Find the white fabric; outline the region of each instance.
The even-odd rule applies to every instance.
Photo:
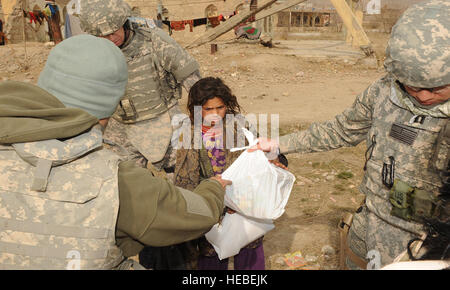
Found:
[[[288,201],[295,180],[295,176],[289,172],[270,163],[264,153],[260,149],[253,152],[244,151],[222,175],[222,179],[231,180],[233,184],[226,187],[225,205],[246,216],[262,219],[277,219],[284,213],[284,209]],[[243,129],[250,144],[254,144],[253,135],[247,130]]]

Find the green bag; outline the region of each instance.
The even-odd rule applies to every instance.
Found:
[[[390,202],[392,205],[391,215],[401,218],[408,221],[414,220],[420,222],[425,218],[430,218],[432,217],[436,207],[435,199],[432,194],[426,191],[412,187],[403,181],[396,179],[392,188],[389,193],[390,197]]]
[[[412,212],[411,208],[412,200],[412,195],[414,191],[414,188],[410,186],[406,183],[400,180],[394,180],[394,184],[390,191],[390,201],[392,205],[391,215],[407,220],[411,219]]]

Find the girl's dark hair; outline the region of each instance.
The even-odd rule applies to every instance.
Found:
[[[207,101],[216,97],[221,98],[225,105],[227,109],[226,114],[237,114],[241,112],[241,108],[238,103],[236,96],[232,92],[230,88],[219,78],[209,77],[205,77],[194,84],[191,88],[189,92],[187,105],[192,122],[194,118],[194,106],[203,106]]]

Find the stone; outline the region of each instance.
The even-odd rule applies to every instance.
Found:
[[[329,245],[326,245],[322,247],[321,251],[324,256],[326,255],[331,256],[336,254],[334,253],[336,253],[334,248],[333,247]]]

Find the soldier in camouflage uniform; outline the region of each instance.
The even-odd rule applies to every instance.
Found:
[[[160,28],[146,28],[135,24],[128,19],[131,15],[130,6],[122,0],[81,0],[81,11],[79,16],[82,29],[93,35],[106,38],[110,40],[121,49],[127,60],[129,72],[129,81],[126,93],[109,123],[105,133],[105,139],[115,145],[116,151],[123,158],[135,160],[140,166],[149,168],[155,176],[166,176],[165,171],[171,176],[174,169],[176,159],[171,144],[172,132],[181,124],[182,120],[175,121],[173,117],[181,113],[177,102],[181,97],[181,84],[188,91],[194,83],[200,79],[199,67],[197,62],[175,41]],[[183,260],[175,257],[177,252],[172,247],[167,248],[153,249],[153,256],[160,260],[164,260],[168,257],[173,260]],[[166,265],[169,261],[153,261],[155,265]]]
[[[282,153],[298,152],[302,153],[326,151],[346,146],[355,146],[366,139],[368,148],[366,153],[365,174],[359,190],[366,195],[365,204],[359,208],[353,218],[349,217],[343,220],[341,226],[343,232],[341,252],[345,252],[348,268],[372,268],[388,264],[405,249],[409,240],[423,234],[423,218],[437,217],[448,222],[449,213],[448,204],[441,204],[437,197],[444,178],[448,174],[449,146],[450,130],[448,123],[450,111],[450,39],[450,1],[432,0],[412,6],[404,13],[393,28],[386,52],[385,66],[387,74],[375,82],[356,98],[354,104],[332,120],[322,123],[313,123],[307,130],[280,137],[279,145],[273,141],[261,140],[259,147],[266,151],[275,150],[278,146]]]
[[[180,243],[201,236],[217,223],[223,210],[224,181],[217,177],[205,181],[191,191],[177,187],[167,180],[155,177],[146,169],[140,168],[133,160],[122,162],[109,146],[103,144],[102,132],[125,90],[127,82],[127,64],[120,50],[109,41],[88,35],[79,35],[65,40],[53,48],[38,81],[38,86],[14,81],[0,82],[0,181],[0,269],[100,269],[127,268],[125,257],[134,256],[142,249],[142,245],[163,246]]]
[[[166,168],[167,172],[172,172],[175,160],[170,143],[173,129],[171,123],[172,118],[181,112],[178,106],[178,100],[181,96],[181,84],[188,90],[200,78],[199,65],[186,51],[161,29],[140,27],[127,19],[131,16],[131,10],[128,4],[122,0],[81,0],[81,11],[79,16],[82,29],[88,33],[97,36],[107,38],[120,47],[127,60],[129,71],[129,81],[126,94],[120,103],[105,133],[105,138],[123,147],[124,150],[116,152],[128,159],[134,159],[143,167],[149,167],[154,172]]]

